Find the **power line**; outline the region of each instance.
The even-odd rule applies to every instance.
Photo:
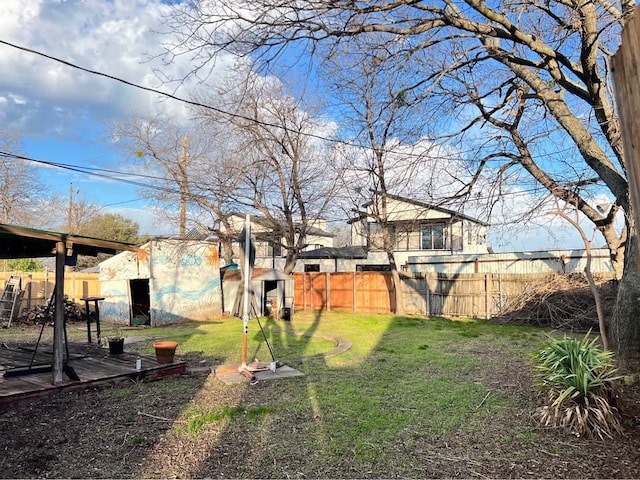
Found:
[[[84,167],[56,162],[41,160],[6,152],[0,151],[0,157],[17,159],[51,167],[67,170],[129,184],[140,187],[171,193],[179,193],[179,190],[155,184],[146,183],[139,181],[123,178],[127,176],[137,176],[153,180],[165,180],[164,178],[141,174],[134,174],[134,173],[88,167]]]
[[[214,111],[220,114],[261,125],[286,131],[292,131],[285,126],[263,121],[240,114],[224,110],[213,106],[190,100],[165,92],[150,87],[146,87],[106,73],[84,67],[51,55],[6,41],[0,40],[1,44],[60,63],[74,69],[112,80],[137,89],[160,95],[185,104]],[[127,172],[120,172],[114,170],[79,166],[55,162],[39,160],[23,156],[0,152],[0,156],[17,158],[23,160],[116,181],[144,188],[175,194],[180,194],[178,189],[143,182],[125,177],[135,177],[151,180],[167,180],[161,177]],[[363,145],[307,132],[294,132],[316,139],[352,147],[368,149]],[[514,197],[521,196],[540,191],[538,186],[530,189],[506,194]],[[411,152],[398,152],[391,149],[385,149],[387,153],[418,158],[422,155]],[[575,146],[559,151],[536,155],[536,157],[550,157],[568,151],[575,150]],[[466,151],[460,150],[455,152],[457,158],[466,153],[478,153],[480,149],[470,149]],[[477,196],[473,200],[488,200],[494,196],[488,195],[483,197]],[[439,159],[446,159],[440,151]],[[192,195],[192,197],[199,197],[206,198],[202,195]],[[491,161],[502,162],[497,157]],[[435,147],[444,147],[444,145],[435,145]]]
[[[123,172],[115,170],[90,167],[83,167],[75,165],[58,162],[47,161],[1,151],[0,152],[0,157],[10,158],[14,158],[47,166],[76,172],[129,184],[143,188],[155,190],[173,194],[180,194],[180,190],[176,188],[167,187],[124,178],[122,177],[139,177],[144,179],[164,181],[166,179],[162,177],[144,174],[138,174],[130,172]],[[502,193],[498,196],[503,198],[507,197],[512,198],[524,197],[532,193],[548,193],[545,189],[538,185],[525,189],[520,189],[514,192],[510,192]],[[494,199],[496,195],[485,194],[487,195],[475,195],[471,198],[475,201],[489,200]],[[206,198],[204,195],[190,194],[194,198]],[[413,211],[409,209],[405,212]]]
[[[0,43],[10,47],[54,61],[75,69],[94,75],[106,78],[126,85],[138,89],[156,94],[196,107],[208,109],[224,115],[269,127],[280,129],[290,133],[301,133],[292,131],[287,127],[264,121],[255,119],[244,115],[224,110],[217,107],[186,99],[170,93],[165,92],[149,87],[144,86],[100,71],[90,69],[36,50],[25,47],[0,39]],[[356,144],[334,139],[308,132],[302,134],[312,138],[354,146],[361,146]]]
[[[335,138],[331,138],[309,132],[301,132],[293,131],[287,127],[257,119],[233,112],[226,111],[220,108],[199,102],[186,99],[173,94],[135,83],[113,75],[81,66],[60,58],[26,47],[19,45],[0,39],[0,43],[10,47],[60,63],[69,67],[80,71],[112,80],[137,89],[160,95],[179,102],[189,105],[210,110],[223,115],[243,120],[267,127],[276,128],[286,132],[298,134],[324,141],[351,147],[368,149],[370,147],[357,143]],[[479,149],[471,149],[467,150],[459,150],[449,157],[439,157],[442,158],[458,158],[462,155],[470,153],[477,153]],[[410,152],[398,152],[392,149],[387,148],[384,152],[413,157],[422,157],[423,155]],[[571,150],[575,150],[575,146],[570,148],[549,153],[536,155],[536,157],[551,157]],[[447,144],[434,144],[435,148],[439,146],[443,147]],[[497,158],[490,161],[500,162]]]

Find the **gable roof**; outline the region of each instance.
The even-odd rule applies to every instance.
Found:
[[[453,210],[445,208],[441,206],[420,201],[392,194],[387,194],[387,197],[394,200],[423,208],[427,210],[432,210],[444,213],[454,218],[468,220],[487,227],[490,223],[488,223],[475,218]],[[354,223],[352,222],[371,216],[366,212],[358,212],[361,214],[356,218],[349,220],[348,223]],[[362,205],[363,207],[367,208],[372,205],[373,205],[374,201],[369,201]]]

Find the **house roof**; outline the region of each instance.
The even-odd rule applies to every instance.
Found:
[[[298,259],[367,259],[367,252],[365,248],[360,246],[346,246],[344,247],[324,247],[299,253]]]
[[[488,226],[490,224],[488,223],[462,213],[436,205],[412,199],[392,194],[387,194],[387,197],[400,202],[406,203],[430,210],[438,211],[449,215],[453,218],[465,219],[484,226]],[[360,215],[356,218],[349,220],[348,223],[352,223],[358,220],[370,216],[365,212],[360,212]],[[375,202],[371,201],[363,204],[363,207],[368,207],[370,206]]]
[[[84,236],[12,225],[0,224],[0,259],[52,257],[56,255],[56,243],[65,242],[67,249],[71,249],[79,255],[95,256],[100,253],[114,254],[119,251],[124,250],[136,251],[139,249],[134,244],[130,244],[99,239]]]
[[[265,217],[257,216],[252,215],[250,218],[251,222],[264,228],[268,230],[273,230],[273,223]],[[330,237],[335,237],[334,234],[313,226],[307,225],[306,232],[304,232],[308,235],[312,235]],[[246,215],[239,213],[233,213],[230,215],[244,219]],[[296,227],[302,224],[299,222],[295,222]],[[257,236],[261,235],[258,232]]]
[[[283,272],[277,270],[266,268],[255,268],[253,270],[251,279],[252,281],[259,280],[291,280],[291,277]],[[223,281],[242,281],[242,271],[239,269],[221,269],[221,276]]]

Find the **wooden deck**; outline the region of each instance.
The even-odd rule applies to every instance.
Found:
[[[41,345],[34,358],[33,350],[0,344],[0,409],[7,408],[17,401],[66,390],[91,387],[131,379],[155,379],[170,375],[182,374],[186,372],[186,363],[177,361],[169,364],[159,364],[153,356],[126,353],[119,355],[109,355],[108,351],[98,346],[86,344],[69,344],[69,360],[67,364],[80,379],[75,381],[65,375],[65,382],[53,386],[51,371],[14,375],[16,370],[31,366],[46,369],[51,363],[53,348],[49,345]],[[140,357],[142,368],[136,371],[136,361]]]

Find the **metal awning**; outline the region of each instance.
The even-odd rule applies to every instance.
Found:
[[[66,259],[78,255],[84,255],[95,256],[99,253],[114,254],[121,250],[138,251],[136,245],[98,239],[65,233],[42,230],[12,225],[0,224],[0,259],[56,257],[55,284],[55,307],[52,369],[53,373],[52,384],[63,382],[64,318],[64,276]]]
[[[94,256],[100,253],[113,254],[123,250],[138,251],[136,245],[99,239],[66,233],[43,230],[13,225],[0,224],[0,259],[31,258],[51,257],[56,255],[56,246],[58,242],[64,242],[68,257],[72,254]]]

